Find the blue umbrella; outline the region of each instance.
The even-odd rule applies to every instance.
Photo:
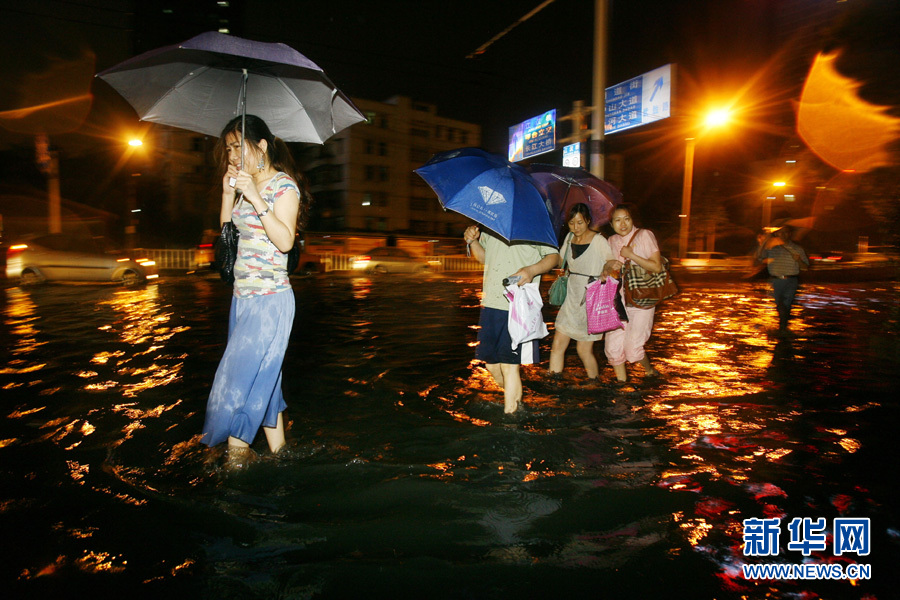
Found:
[[[463,148],[437,154],[424,165],[415,170],[435,191],[444,209],[452,210],[470,218],[509,242],[531,242],[557,247],[557,241],[545,202],[535,182],[523,167],[510,162],[504,157],[475,148]]]
[[[622,194],[613,186],[582,168],[551,165],[538,163],[530,165],[528,169],[547,200],[547,207],[550,213],[554,228],[558,232],[566,225],[565,221],[571,207],[582,202],[590,207],[592,219],[591,225],[596,229],[609,222],[613,208],[622,201]]]

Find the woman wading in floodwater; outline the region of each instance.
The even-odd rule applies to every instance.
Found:
[[[273,135],[263,120],[247,114],[244,126],[245,138],[241,139],[241,117],[234,119],[223,130],[216,151],[224,170],[220,218],[222,223],[233,220],[240,233],[234,271],[234,290],[228,324],[228,341],[211,389],[201,441],[211,447],[227,440],[229,463],[242,465],[250,456],[249,447],[262,426],[271,452],[277,453],[285,444],[283,411],[286,407],[281,388],[283,360],[294,318],[295,302],[286,267],[288,251],[293,247],[298,224],[302,225],[308,209],[309,194],[297,184],[290,152],[284,142]]]
[[[610,216],[610,224],[615,233],[608,240],[614,258],[606,263],[605,271],[618,274],[627,260],[632,261],[650,272],[657,273],[662,270],[662,258],[656,238],[650,230],[637,228],[634,223],[634,207],[626,202],[616,207]],[[644,350],[644,345],[650,337],[654,319],[655,307],[645,308],[626,306],[628,321],[622,329],[617,329],[606,333],[604,349],[609,363],[612,367],[619,382],[627,381],[626,363],[641,363],[647,376],[658,376],[659,372],[652,366]]]
[[[594,352],[594,342],[603,338],[603,334],[592,334],[588,332],[587,314],[585,308],[585,290],[591,277],[599,278],[606,275],[605,264],[614,257],[606,239],[590,228],[592,220],[589,207],[582,202],[572,207],[567,216],[567,224],[570,231],[560,250],[559,266],[565,265],[569,271],[566,298],[558,313],[549,364],[550,376],[559,376],[564,368],[565,354],[571,340],[576,340],[576,350],[585,368],[587,379],[592,382],[598,380],[599,368]]]

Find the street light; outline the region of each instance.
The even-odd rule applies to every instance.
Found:
[[[695,137],[686,137],[685,142],[685,158],[682,197],[682,210],[679,216],[681,219],[679,241],[679,250],[678,254],[681,259],[686,257],[689,233],[692,187],[694,153],[696,141]],[[730,120],[730,112],[726,109],[718,109],[708,113],[704,121],[707,129],[722,126]]]
[[[139,221],[138,214],[141,210],[138,208],[137,193],[137,178],[141,176],[141,172],[132,172],[129,178],[127,202],[128,218],[125,228],[126,246],[130,249],[134,249],[138,240],[138,229]],[[135,151],[141,154],[143,143],[140,138],[134,137],[129,139],[127,143],[130,148],[127,152],[127,156],[130,166],[135,167],[131,160],[134,156]]]
[[[710,112],[707,116],[705,120],[707,127],[716,127],[727,123],[730,117],[730,112],[726,109],[718,109]]]
[[[776,197],[768,193],[764,200],[762,218],[762,228],[765,229],[771,223],[771,207],[772,201],[776,199]],[[787,183],[784,181],[776,181],[771,184],[774,188],[782,187],[786,187]]]

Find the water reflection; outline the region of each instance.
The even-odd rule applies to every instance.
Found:
[[[12,537],[47,539],[52,553],[28,546],[14,562],[13,580],[67,583],[87,575],[195,596],[225,588],[242,597],[347,597],[363,569],[371,596],[389,596],[401,581],[444,581],[441,597],[476,596],[483,586],[528,595],[585,595],[585,590],[607,590],[612,597],[725,598],[863,597],[881,582],[840,585],[830,597],[817,582],[749,584],[740,577],[742,520],[750,517],[869,516],[879,525],[880,566],[896,557],[886,532],[897,524],[887,462],[895,451],[882,432],[897,423],[896,392],[896,288],[814,287],[800,296],[793,339],[771,337],[776,320],[765,286],[687,287],[660,311],[648,349],[666,377],[646,380],[638,368],[630,385],[584,383],[580,360],[571,352],[561,381],[547,379],[544,366],[523,368],[526,410],[512,418],[503,414],[502,391],[472,355],[478,315],[479,279],[461,277],[381,278],[308,278],[294,284],[299,310],[284,373],[291,448],[281,457],[262,456],[245,471],[224,471],[220,454],[204,450],[198,439],[208,387],[224,345],[229,296],[223,285],[202,279],[132,290],[78,288],[74,304],[69,290],[7,291],[2,335],[24,363],[0,373],[7,400],[0,436],[9,500],[0,501],[0,521]]]
[[[92,363],[113,366],[115,380],[89,383],[86,389],[92,390],[118,388],[124,397],[134,397],[144,391],[173,383],[179,379],[183,365],[184,354],[173,356],[166,353],[166,343],[174,336],[188,333],[191,328],[185,325],[171,325],[174,314],[160,304],[159,285],[149,285],[143,288],[122,290],[115,293],[110,299],[99,304],[100,308],[110,308],[115,315],[110,324],[100,328],[105,332],[115,334],[120,341],[130,347],[129,351],[119,350],[101,350],[93,356]],[[129,365],[134,359],[150,355],[152,363],[134,367]],[[128,382],[120,383],[120,379]]]
[[[0,373],[7,374],[30,374],[40,370],[45,364],[38,362],[27,362],[26,357],[38,349],[42,343],[38,341],[39,331],[37,327],[39,319],[36,315],[36,307],[29,295],[20,288],[14,287],[6,290],[6,303],[4,311],[4,322],[10,333],[10,343],[7,347],[10,358],[7,364],[0,369]],[[11,383],[7,385],[15,387],[23,383]],[[5,385],[4,389],[11,389]]]

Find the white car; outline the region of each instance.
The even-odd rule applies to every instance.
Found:
[[[416,273],[428,271],[430,265],[426,259],[414,256],[399,248],[393,247],[376,247],[362,255],[354,256],[351,260],[351,265],[354,270],[361,270],[369,273],[373,272],[378,274],[391,273]]]
[[[752,257],[748,256],[731,256],[723,252],[705,251],[695,251],[691,252],[687,252],[687,256],[679,261],[681,267],[691,271],[728,271],[749,269],[752,265]]]
[[[155,262],[145,258],[132,258],[120,252],[106,249],[102,239],[59,233],[27,236],[8,246],[6,257],[6,271],[7,279],[25,284],[35,284],[47,281],[77,281],[118,282],[129,285],[157,278],[159,273]]]

